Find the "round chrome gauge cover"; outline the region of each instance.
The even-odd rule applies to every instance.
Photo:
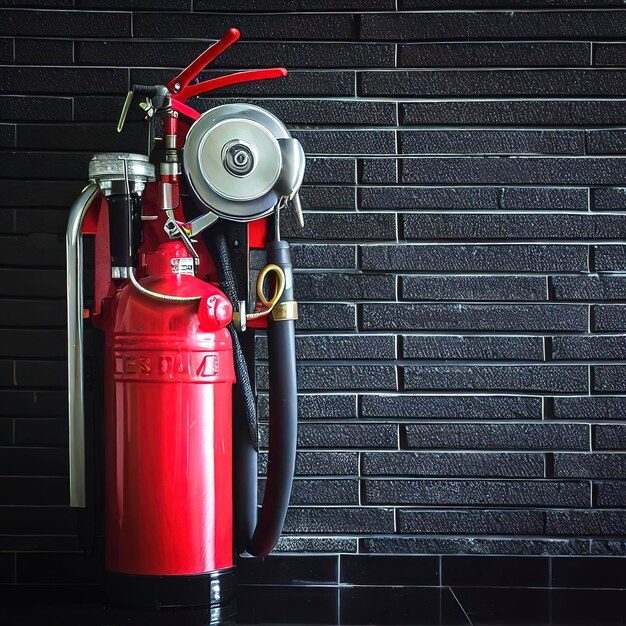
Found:
[[[292,137],[282,122],[266,109],[253,105],[236,103],[218,106],[204,113],[191,127],[188,133],[183,152],[183,164],[190,191],[205,209],[227,219],[238,221],[249,221],[270,214],[280,197],[275,187],[283,166],[283,160],[278,140]]]

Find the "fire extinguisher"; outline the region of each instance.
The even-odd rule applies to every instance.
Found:
[[[280,237],[280,214],[291,205],[303,223],[298,191],[303,179],[305,161],[302,147],[279,119],[263,108],[246,104],[225,104],[201,114],[185,103],[190,98],[231,84],[286,76],[285,68],[241,72],[193,84],[204,67],[239,38],[239,31],[232,29],[166,85],[133,85],[126,98],[117,129],[121,132],[128,109],[137,97],[149,123],[150,155],[122,153],[96,154],[89,163],[89,184],[73,204],[67,228],[67,285],[70,505],[86,506],[83,368],[83,317],[104,333],[105,563],[109,596],[121,604],[207,605],[227,602],[233,590],[235,552],[264,557],[276,546],[284,522],[291,490],[296,454],[297,400],[294,333],[297,314],[289,247]],[[257,520],[257,428],[255,399],[238,332],[266,327],[269,353],[269,441],[265,493]],[[237,221],[245,231],[244,259],[267,255],[256,281],[256,293],[250,298],[240,289],[253,275],[241,279],[233,267],[229,242],[223,225]],[[82,234],[95,234],[95,284],[92,308],[84,309]],[[231,404],[234,381],[241,397],[234,415]]]

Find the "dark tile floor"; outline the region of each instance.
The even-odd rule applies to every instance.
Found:
[[[240,624],[399,625],[437,625],[441,626],[480,625],[590,625],[599,626],[626,624],[626,590],[548,589],[531,588],[431,587],[312,586],[307,587],[269,585],[240,587],[237,600],[238,612],[233,622],[230,607],[224,610],[164,610],[153,612],[100,607],[96,596],[77,589],[76,601],[69,605],[66,598],[45,596],[46,604],[35,604],[38,599],[37,589],[15,593],[10,597],[5,593],[0,594],[0,624],[10,626],[135,626],[205,626],[218,623]]]

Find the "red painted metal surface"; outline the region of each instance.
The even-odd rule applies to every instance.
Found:
[[[181,242],[166,242],[146,258],[148,277],[141,280],[142,286],[162,294],[185,296],[202,295],[202,300],[190,303],[162,302],[142,294],[128,284],[105,304],[103,323],[106,334],[105,397],[106,569],[129,574],[160,575],[198,574],[233,566],[231,393],[234,376],[231,339],[227,328],[233,309],[225,296],[214,286],[190,275],[172,273],[172,260],[188,256]]]

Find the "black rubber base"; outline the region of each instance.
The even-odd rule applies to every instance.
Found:
[[[105,584],[107,604],[114,606],[158,608],[163,607],[195,607],[220,606],[225,614],[231,611],[235,590],[235,568],[231,568],[203,574],[194,575],[164,576],[134,575],[107,571]]]

